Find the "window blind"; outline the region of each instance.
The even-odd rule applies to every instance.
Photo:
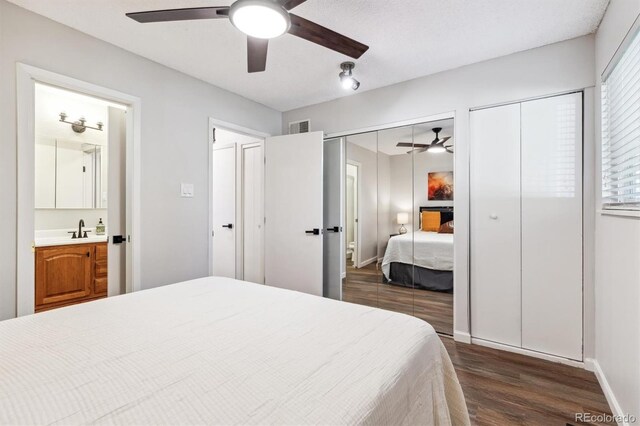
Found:
[[[605,77],[602,87],[602,209],[640,210],[640,32],[636,32],[626,49],[612,69]]]

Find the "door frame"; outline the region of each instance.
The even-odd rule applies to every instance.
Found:
[[[264,155],[264,140],[272,135],[268,133],[210,117],[208,119],[208,135],[207,139],[208,149],[208,231],[208,273],[211,277],[213,270],[213,219],[212,215],[213,211],[212,183],[213,175],[213,169],[212,158],[215,142],[215,129],[220,129],[256,138],[262,140],[259,142],[254,142],[247,144],[243,144],[239,146],[241,153],[243,145],[256,144],[263,144],[263,157]],[[237,220],[242,220],[242,208],[239,204],[238,189],[238,183],[242,186],[242,182],[238,182],[237,176],[243,170],[238,170],[238,159],[236,154],[236,223],[242,223]],[[243,251],[244,247],[241,246],[242,240],[242,232],[236,232],[236,254],[239,250],[239,246],[243,258]],[[238,277],[239,268],[243,273],[243,259],[238,262],[238,254],[236,257],[236,277]],[[263,171],[263,186],[264,184],[264,169]]]
[[[354,261],[354,267],[359,268],[362,263],[360,258],[361,236],[361,224],[360,220],[361,214],[361,205],[360,201],[361,187],[361,163],[356,161],[347,159],[345,163],[356,168],[356,178],[354,188],[356,203],[355,213],[357,221],[354,229],[356,246]],[[346,241],[342,243],[346,245]],[[345,248],[345,254],[346,252],[346,246]]]
[[[140,261],[141,257],[140,220],[141,148],[141,98],[128,94],[22,63],[17,62],[16,66],[17,82],[17,198],[17,272],[16,311],[18,317],[34,313],[35,295],[35,255],[34,243],[35,221],[35,165],[33,160],[35,153],[35,84],[40,83],[122,104],[127,106],[126,131],[126,219],[129,238],[127,243],[130,248],[127,252],[126,271],[126,292],[141,290],[141,274]]]

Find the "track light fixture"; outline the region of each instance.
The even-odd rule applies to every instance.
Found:
[[[346,90],[350,89],[356,91],[360,86],[360,82],[353,77],[353,70],[356,65],[352,62],[343,62],[340,66],[342,70],[339,75],[340,80],[342,87]]]

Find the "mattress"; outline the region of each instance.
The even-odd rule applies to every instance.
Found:
[[[382,264],[382,271],[388,280],[390,276],[390,263],[395,262],[418,266],[424,268],[441,271],[453,271],[453,234],[442,234],[433,232],[415,231],[416,232],[394,236],[389,239]]]
[[[5,424],[325,424],[469,424],[469,419],[461,389],[446,350],[429,324],[411,316],[230,279],[209,277],[0,322],[0,423]]]

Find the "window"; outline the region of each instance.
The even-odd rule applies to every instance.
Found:
[[[602,209],[640,210],[640,32],[634,31],[621,50],[622,54],[616,58],[605,72],[602,87]]]

